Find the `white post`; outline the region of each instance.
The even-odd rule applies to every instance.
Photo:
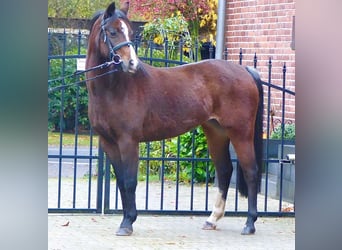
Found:
[[[225,23],[226,15],[225,17],[226,1],[224,0],[219,0],[218,3],[218,14],[217,25],[216,44],[215,59],[222,59],[223,57],[224,48],[224,44],[225,36],[224,38],[225,30]]]

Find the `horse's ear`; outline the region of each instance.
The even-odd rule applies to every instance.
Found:
[[[126,14],[124,15],[127,15],[129,8],[129,2],[130,1],[126,0],[122,2],[121,1],[121,6],[120,10]]]
[[[111,17],[113,15],[114,15],[116,7],[115,9],[115,2],[112,2],[107,8],[104,14],[104,19]]]

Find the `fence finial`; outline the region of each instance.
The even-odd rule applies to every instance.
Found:
[[[242,52],[242,48],[240,48],[239,57],[239,64],[242,65],[242,56],[243,58]]]

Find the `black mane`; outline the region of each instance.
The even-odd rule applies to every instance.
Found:
[[[92,20],[91,18],[89,30],[91,33],[94,24],[99,17],[100,16],[104,13],[104,10],[100,10],[102,11],[99,11],[94,14]]]
[[[130,20],[129,20],[124,12],[118,9],[116,9],[114,15],[106,19],[106,20],[110,19],[114,19],[114,20],[118,18],[125,20],[125,22],[127,22],[131,27],[131,23]],[[90,22],[89,32],[90,31],[91,32],[94,25],[94,24],[99,17],[106,11],[102,10],[99,10],[101,11],[96,12]]]

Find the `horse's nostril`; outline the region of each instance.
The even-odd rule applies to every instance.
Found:
[[[132,60],[129,60],[129,63],[132,67],[134,64],[134,60],[130,59]]]

